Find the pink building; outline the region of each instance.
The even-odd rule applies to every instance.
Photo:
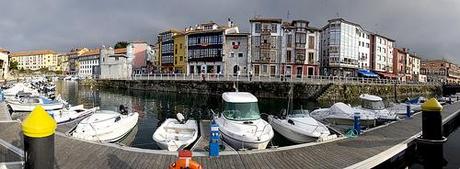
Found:
[[[134,75],[135,74],[140,74],[144,72],[146,70],[147,66],[148,50],[149,46],[146,42],[136,41],[134,42],[130,42],[127,47],[127,56],[131,62]]]

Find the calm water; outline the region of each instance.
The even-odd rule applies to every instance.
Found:
[[[134,139],[130,145],[134,147],[153,149],[158,149],[152,138],[152,136],[157,126],[159,126],[164,119],[168,117],[172,117],[177,112],[191,112],[198,116],[201,114],[201,119],[209,119],[208,109],[212,109],[217,113],[221,108],[222,101],[220,96],[164,92],[150,92],[135,90],[98,89],[85,86],[79,86],[77,82],[61,81],[56,82],[57,88],[57,92],[72,105],[83,104],[87,107],[99,106],[101,109],[116,110],[121,103],[140,114],[136,133]],[[261,113],[272,114],[279,113],[282,108],[286,107],[287,99],[259,99],[259,108]],[[294,100],[294,108],[301,108],[309,110],[320,107],[328,106],[328,103],[322,104],[310,101]],[[292,143],[276,133],[275,137],[272,141],[272,145],[281,146],[292,145]]]

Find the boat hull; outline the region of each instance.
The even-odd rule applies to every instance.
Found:
[[[221,131],[223,139],[223,140],[232,147],[237,150],[246,149],[259,149],[257,150],[265,149],[269,143],[271,139],[265,141],[257,142],[252,142],[242,141],[234,138],[222,132]]]
[[[330,123],[336,125],[348,125],[353,126],[354,124],[354,119],[350,119],[336,118],[326,118],[325,120]],[[371,127],[376,126],[377,121],[375,120],[362,120],[361,118],[360,123],[360,125],[363,127]]]
[[[35,107],[39,105],[43,107],[46,111],[59,110],[64,108],[64,105],[62,104],[20,104],[10,103],[8,104],[13,112],[31,112]]]
[[[273,129],[286,138],[291,141],[295,143],[302,143],[313,142],[319,139],[317,138],[319,137],[314,137],[290,130],[289,128],[284,127],[279,124],[275,122],[270,122],[271,125]]]

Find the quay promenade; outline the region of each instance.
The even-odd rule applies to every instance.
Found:
[[[344,168],[348,167],[355,168],[372,168],[391,158],[405,149],[421,134],[422,120],[421,113],[415,115],[410,119],[402,120],[369,130],[358,137],[342,138],[331,141],[319,143],[310,143],[257,151],[242,151],[222,152],[219,158],[209,158],[205,152],[194,152],[194,159],[206,168],[232,168],[237,169],[246,168]],[[69,128],[58,126],[58,131],[55,136],[55,168],[67,168],[72,169],[85,168],[165,168],[177,159],[176,152],[169,152],[158,150],[147,150],[123,146],[116,144],[103,144],[84,141],[69,137],[64,132]],[[0,126],[0,151],[0,164],[20,164],[22,157],[23,142],[20,121],[1,121]],[[449,105],[445,105],[442,114],[444,124],[458,117],[460,110],[460,102]]]

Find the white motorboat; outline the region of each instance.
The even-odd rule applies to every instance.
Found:
[[[261,119],[258,107],[258,101],[256,97],[250,93],[244,92],[227,92],[222,94],[224,104],[224,108],[218,117],[214,117],[221,133],[224,141],[237,150],[244,149],[265,149],[272,138],[273,138],[274,134],[273,130],[269,123]]]
[[[39,95],[38,91],[27,86],[23,83],[17,83],[10,88],[3,90],[5,98],[8,100],[16,97],[16,95],[20,92],[29,93],[33,96],[37,96]]]
[[[115,142],[119,140],[129,133],[136,125],[138,121],[139,114],[137,112],[131,113],[121,114],[117,112],[108,110],[101,110],[84,119],[78,124],[74,130],[71,135],[76,138],[92,141],[103,142]]]
[[[177,119],[171,118],[166,119],[156,130],[153,135],[153,139],[161,149],[172,151],[176,151],[184,148],[188,146],[194,142],[198,137],[198,126],[196,120],[186,120],[182,114],[178,113],[177,115]]]
[[[303,143],[315,141],[323,137],[324,138],[330,135],[330,131],[325,125],[321,123],[309,116],[308,111],[304,110],[295,110],[283,117],[278,117],[272,115],[268,116],[268,121],[275,131],[276,131],[291,141],[297,143]]]
[[[360,97],[361,101],[361,105],[355,108],[369,111],[375,114],[378,120],[388,121],[389,120],[397,120],[397,116],[398,117],[396,112],[390,111],[385,108],[385,105],[382,98],[374,95],[365,94],[361,94]]]
[[[62,79],[64,80],[71,80],[72,76],[67,76]]]
[[[366,110],[354,108],[341,102],[338,102],[333,105],[329,108],[325,108],[317,109],[311,112],[310,116],[316,119],[316,120],[328,122],[328,123],[338,125],[353,125],[354,123],[354,117],[355,113],[359,113],[360,117],[360,125],[366,127],[375,126],[376,124],[377,116],[372,112]]]
[[[25,98],[20,98],[12,100],[6,100],[6,102],[10,108],[12,112],[31,112],[37,105],[41,105],[46,111],[60,110],[64,108],[64,104],[60,102],[49,99],[42,97],[23,97]]]
[[[48,112],[55,120],[58,124],[68,122],[77,119],[87,116],[88,116],[96,112],[99,108],[100,107],[96,107],[89,109],[85,109],[83,105],[77,105],[79,106],[74,106],[67,109],[67,108],[61,109],[63,110],[52,111]]]
[[[406,115],[407,113],[407,107],[409,104],[411,113],[413,113],[421,111],[421,106],[426,99],[423,97],[416,97],[418,98],[411,99],[404,103],[390,105],[387,109],[391,112],[395,112],[398,115]]]

